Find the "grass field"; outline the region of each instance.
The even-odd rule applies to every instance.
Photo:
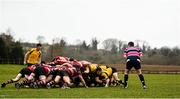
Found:
[[[129,87],[126,89],[119,87],[113,87],[105,88],[101,87],[83,88],[84,87],[67,89],[64,90],[59,88],[49,89],[31,89],[27,88],[19,89],[19,90],[14,88],[14,84],[9,85],[5,88],[0,89],[0,98],[180,98],[180,75],[176,74],[145,74],[145,79],[149,88],[146,90],[142,89],[140,82],[137,75],[133,74],[132,74],[130,75],[129,76]],[[0,83],[1,83],[6,80],[10,79],[16,76],[16,75],[23,66],[17,65],[0,65]],[[120,77],[122,78],[123,77],[122,73],[120,73]]]

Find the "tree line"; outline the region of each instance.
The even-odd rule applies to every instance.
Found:
[[[81,60],[87,60],[91,62],[102,64],[119,64],[125,63],[125,57],[124,59],[122,55],[123,53],[123,49],[127,47],[127,43],[126,41],[122,41],[114,38],[110,38],[105,40],[101,42],[96,38],[92,38],[90,44],[87,44],[86,40],[81,41],[77,44],[73,45],[68,44],[68,43],[65,39],[61,38],[55,38],[57,39],[53,39],[53,44],[43,43],[43,50],[42,48],[43,55],[42,59],[46,61],[51,61],[52,58],[58,55],[76,58],[76,59]],[[144,41],[136,40],[135,42],[136,46],[140,47],[144,54],[143,58],[142,56],[143,64],[158,65],[180,65],[180,49],[177,47],[171,48],[167,47],[155,48],[151,48],[146,41]],[[19,41],[15,41],[12,35],[5,33],[1,33],[0,38],[0,59],[2,62],[2,59],[22,60],[23,62],[23,58],[26,51],[30,48],[35,47],[36,44],[30,43],[24,43]],[[43,39],[42,35],[37,37],[38,42],[42,43]],[[98,48],[98,47],[101,43],[103,47],[104,48]],[[4,62],[6,64],[5,60],[3,60]]]

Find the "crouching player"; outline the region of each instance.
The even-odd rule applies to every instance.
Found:
[[[97,77],[95,78],[96,82],[102,85],[104,85],[104,87],[108,87],[111,81],[112,82],[114,81],[118,84],[124,84],[121,82],[123,81],[118,78],[117,70],[115,68],[111,67],[99,66],[96,71]]]
[[[83,76],[86,82],[89,87],[93,85],[93,83],[95,87],[97,84],[97,82],[95,80],[96,75],[96,71],[98,67],[98,64],[86,64],[88,65],[83,65],[85,69],[83,73]]]
[[[48,83],[47,84],[47,88],[51,88],[51,86],[55,85],[53,84],[58,84],[61,80],[61,78],[64,83],[63,88],[68,88],[72,85],[71,80],[71,79],[75,79],[75,78],[79,77],[79,78],[85,87],[87,87],[85,82],[82,76],[80,71],[76,68],[72,66],[73,65],[66,63],[68,64],[62,65],[64,66],[59,67],[59,73],[58,71],[56,78],[55,76],[55,80]]]
[[[43,64],[42,66],[37,66],[34,71],[34,73],[33,71],[27,79],[27,81],[23,81],[15,84],[15,86],[17,89],[22,87],[23,86],[29,84],[27,85],[31,85],[29,86],[33,88],[38,88],[42,86],[45,86],[46,84],[46,76],[51,72],[52,68],[52,66]]]
[[[21,69],[20,71],[14,79],[11,79],[1,84],[1,88],[3,88],[7,85],[12,83],[17,82],[22,78],[23,78],[27,79],[32,72],[34,72],[34,70],[36,67],[36,65],[31,65],[31,66]]]

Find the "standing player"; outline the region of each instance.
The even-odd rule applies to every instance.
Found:
[[[133,67],[135,68],[138,74],[139,78],[141,81],[143,88],[146,89],[147,87],[145,83],[144,77],[141,70],[141,60],[140,58],[143,54],[140,48],[136,47],[134,47],[134,42],[130,42],[129,41],[128,46],[124,51],[124,57],[127,58],[126,63],[127,61],[126,66],[126,68],[124,74],[124,88],[127,88],[128,86],[128,76],[129,72],[132,68]]]
[[[41,60],[41,47],[42,45],[41,44],[37,44],[36,47],[37,48],[33,48],[28,51],[25,55],[24,60],[24,64],[27,64],[29,66],[37,64],[40,64]]]

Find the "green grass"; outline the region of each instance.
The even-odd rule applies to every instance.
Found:
[[[76,88],[66,89],[64,90],[59,88],[49,89],[33,89],[27,88],[19,89],[19,90],[14,88],[14,84],[9,85],[5,88],[0,89],[0,98],[180,98],[180,75],[176,74],[146,74],[144,75],[148,86],[148,90],[143,90],[137,75],[133,74],[129,74],[129,85],[128,89],[126,89],[119,87],[111,87],[107,88],[101,87],[95,87],[89,88],[87,89],[82,87],[80,88]],[[0,65],[0,83],[1,83],[16,76],[20,69],[24,67],[25,66],[15,65]],[[122,72],[120,75],[121,79],[123,77]]]

